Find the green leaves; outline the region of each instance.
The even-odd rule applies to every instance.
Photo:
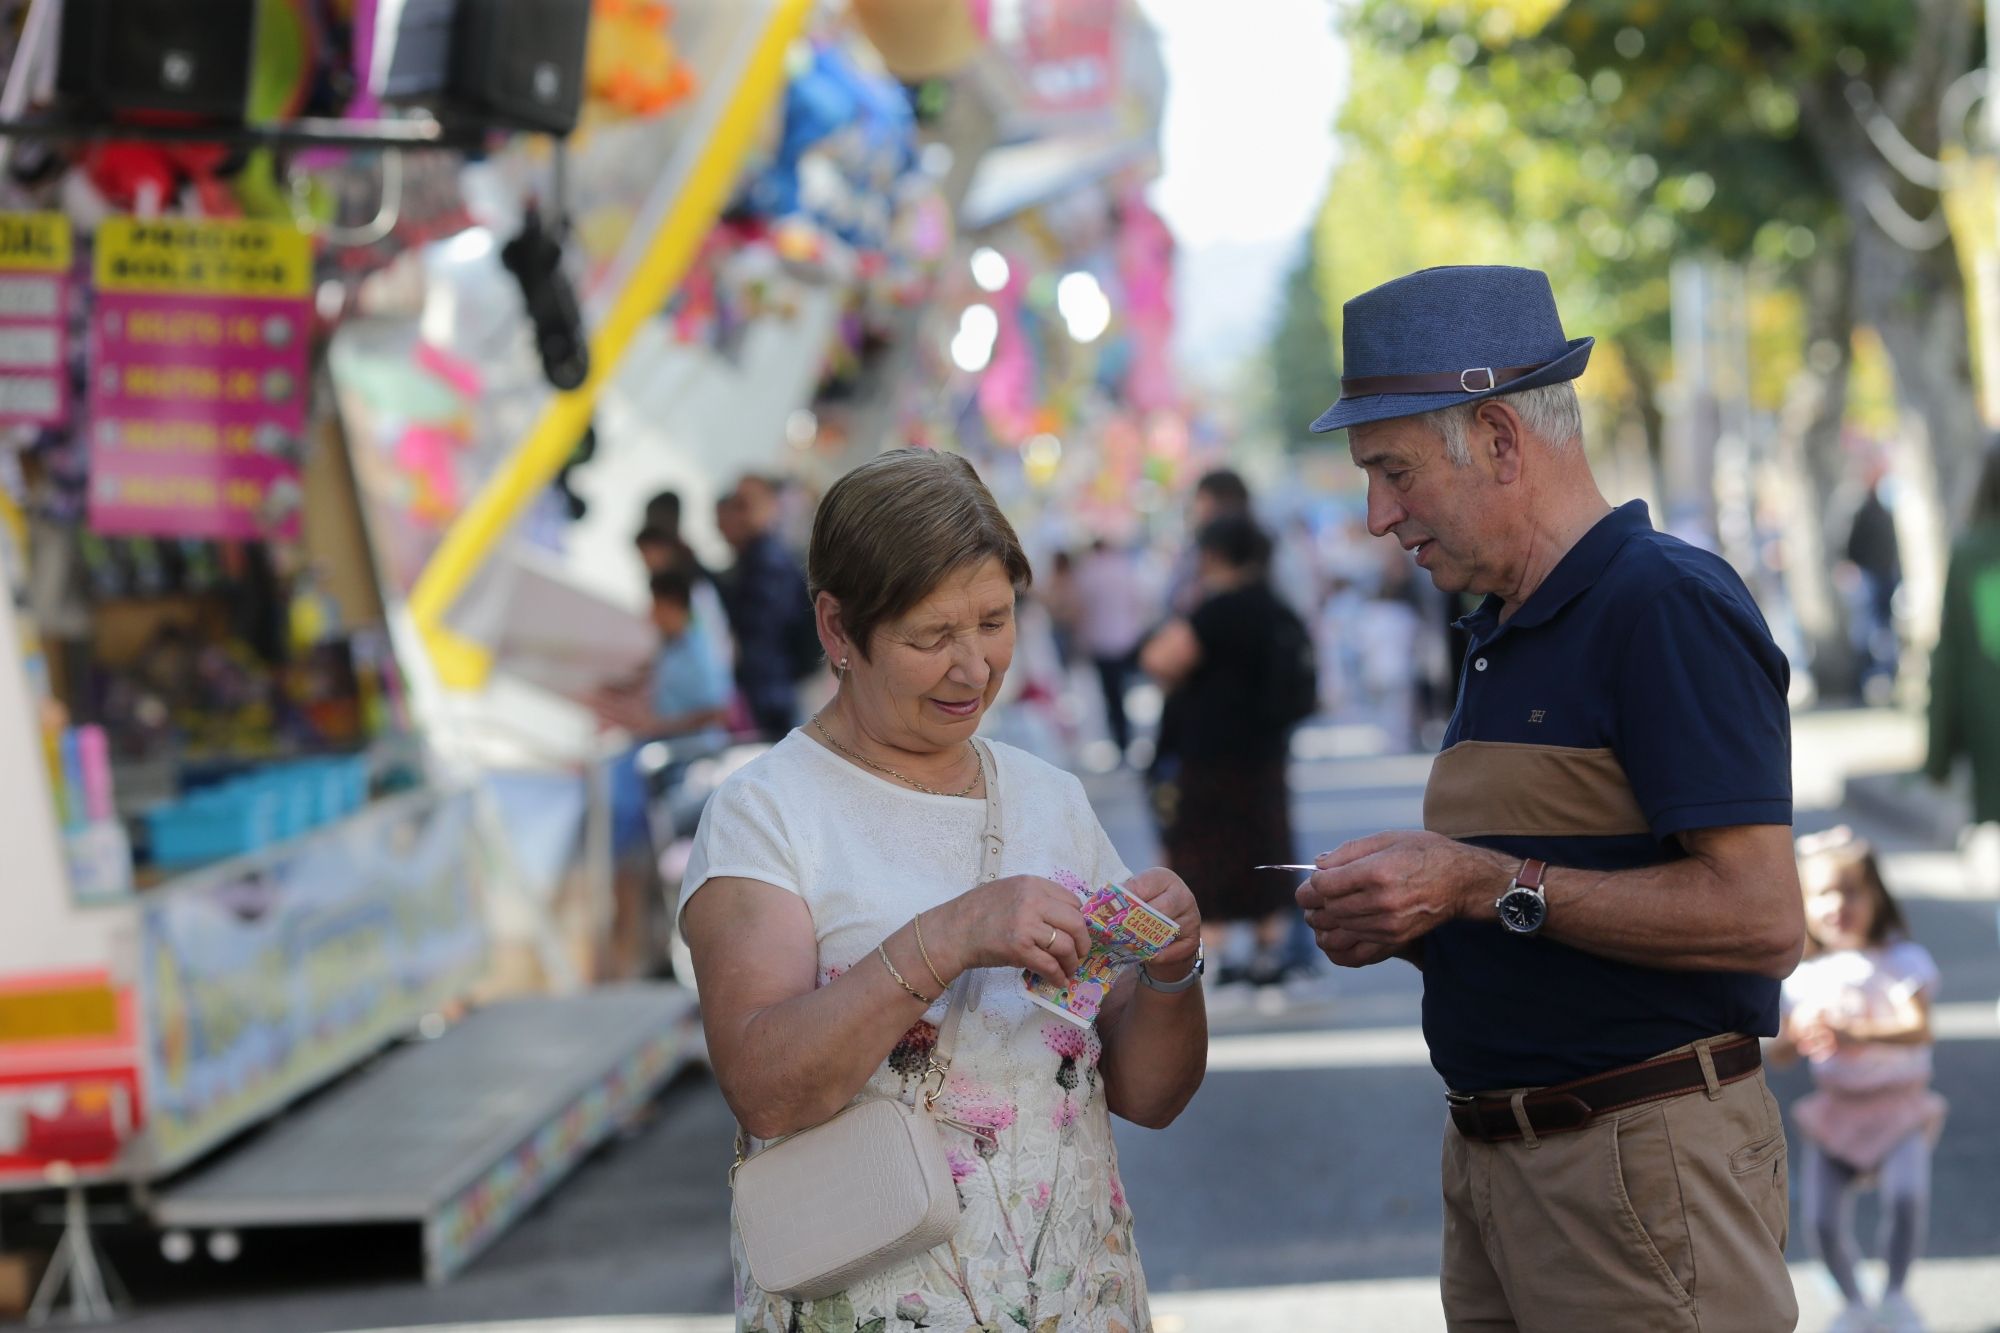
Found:
[[[1792,288],[1802,265],[1827,245],[1844,243],[1849,223],[1813,133],[1813,115],[1849,115],[1840,88],[1857,75],[1878,87],[1912,52],[1907,0],[1617,0],[1360,0],[1341,10],[1352,53],[1351,94],[1338,124],[1344,151],[1317,231],[1317,270],[1331,336],[1338,344],[1340,303],[1362,290],[1417,268],[1440,263],[1522,263],[1549,272],[1568,326],[1599,337],[1601,354],[1579,388],[1602,407],[1640,406],[1670,364],[1668,269],[1682,255],[1714,255],[1757,262],[1763,288]],[[1795,347],[1763,371],[1781,382],[1799,363]],[[1642,360],[1651,375],[1626,377],[1628,359]]]
[[[1310,423],[1340,396],[1337,346],[1328,325],[1326,296],[1322,286],[1317,246],[1310,242],[1286,279],[1280,316],[1268,350],[1271,389],[1270,406],[1273,427],[1280,438],[1297,446],[1311,442]]]
[[[850,1297],[844,1292],[812,1302],[810,1308],[811,1328],[817,1333],[855,1333],[857,1322]]]
[[[1353,55],[1351,96],[1339,122],[1345,150],[1317,236],[1331,324],[1338,329],[1338,302],[1402,273],[1442,263],[1518,263],[1550,273],[1567,324],[1608,344],[1651,349],[1664,358],[1667,341],[1667,266],[1686,241],[1686,212],[1704,189],[1664,170],[1658,156],[1636,151],[1609,108],[1633,95],[1629,76],[1583,68],[1568,47],[1543,35],[1557,4],[1455,5],[1365,0],[1348,22]],[[1583,391],[1616,403],[1626,395],[1614,357],[1597,361]]]

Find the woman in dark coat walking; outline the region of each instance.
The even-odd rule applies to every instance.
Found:
[[[1287,767],[1292,729],[1311,710],[1314,673],[1304,627],[1268,585],[1271,541],[1250,517],[1230,516],[1210,522],[1198,535],[1200,600],[1189,616],[1164,625],[1142,648],[1140,666],[1169,693],[1179,722],[1172,812],[1164,821],[1165,860],[1197,889],[1209,949],[1221,950],[1229,922],[1254,922],[1259,952],[1247,975],[1255,982],[1277,981],[1283,973],[1282,950],[1294,909],[1294,879],[1252,867],[1294,860]]]
[[[1973,781],[1972,822],[2000,822],[2000,436],[1987,449],[1967,528],[1952,550],[1944,592],[1939,641],[1932,656],[1927,772],[1934,781],[1946,782],[1959,755],[1970,758]]]

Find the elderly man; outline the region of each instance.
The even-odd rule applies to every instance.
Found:
[[[1607,504],[1584,456],[1575,390],[1593,340],[1566,338],[1545,275],[1516,268],[1458,267],[1417,272],[1359,296],[1345,306],[1343,396],[1312,428],[1348,431],[1353,461],[1367,473],[1369,529],[1408,548],[1442,591],[1485,594],[1472,616],[1463,691],[1424,797],[1424,832],[1382,832],[1325,854],[1298,897],[1328,957],[1355,968],[1402,956],[1423,970],[1425,1036],[1447,1092],[1443,1301],[1452,1330],[1792,1330],[1798,1313],[1782,1253],[1787,1231],[1786,1150],[1779,1110],[1764,1083],[1757,1037],[1777,1032],[1779,982],[1799,960],[1804,930],[1792,845],[1787,667],[1748,591],[1724,561],[1652,529],[1644,503]]]

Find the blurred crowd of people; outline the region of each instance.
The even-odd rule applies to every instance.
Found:
[[[627,977],[648,971],[661,957],[656,915],[661,858],[681,829],[660,826],[680,807],[674,790],[693,759],[711,756],[732,742],[772,743],[798,724],[802,694],[823,667],[801,560],[787,537],[786,485],[760,474],[745,475],[716,502],[716,526],[734,557],[726,569],[706,566],[682,533],[683,505],[678,492],[662,491],[649,500],[633,544],[648,578],[651,621],[660,642],[651,664],[631,677],[606,681],[588,700],[605,729],[618,731],[630,741],[608,766],[615,879],[614,974]]]
[[[1052,644],[1049,662],[1071,693],[1056,722],[1062,742],[1085,767],[1151,766],[1162,737],[1173,729],[1171,691],[1154,704],[1160,681],[1141,667],[1141,653],[1151,635],[1172,618],[1190,616],[1212,593],[1201,572],[1201,533],[1223,518],[1244,517],[1257,526],[1268,551],[1259,558],[1260,582],[1306,627],[1318,670],[1316,716],[1329,725],[1354,728],[1354,747],[1397,753],[1435,744],[1455,694],[1458,648],[1452,624],[1466,608],[1419,579],[1408,554],[1368,536],[1361,514],[1332,504],[1273,523],[1264,523],[1247,483],[1232,469],[1203,473],[1188,495],[1185,544],[1173,549],[1096,538],[1080,550],[1057,549],[1043,560],[1034,592]],[[1163,711],[1156,730],[1134,725],[1135,710],[1150,722],[1157,708]],[[1030,695],[1051,703],[1062,690],[1030,687]],[[1074,688],[1079,677],[1095,688]]]
[[[1363,515],[1332,500],[1267,525],[1244,477],[1225,467],[1202,474],[1187,494],[1183,542],[1173,547],[1095,537],[1080,547],[1045,552],[1021,613],[1016,665],[1008,683],[1010,737],[1075,770],[1131,769],[1142,780],[1166,860],[1199,889],[1221,976],[1269,984],[1312,962],[1314,952],[1292,924],[1291,878],[1250,868],[1295,860],[1287,771],[1295,729],[1310,722],[1325,754],[1434,749],[1457,696],[1463,641],[1453,622],[1472,608],[1418,575],[1408,553],[1368,535]],[[634,547],[648,574],[660,651],[648,671],[606,684],[592,701],[604,724],[631,736],[632,748],[612,766],[615,846],[634,883],[622,898],[649,894],[660,838],[648,832],[649,797],[663,780],[638,758],[653,742],[671,741],[676,755],[711,753],[728,742],[772,743],[786,736],[826,680],[803,568],[798,516],[810,506],[794,484],[751,473],[716,501],[715,523],[734,560],[725,568],[706,566],[683,534],[681,497],[666,490],[650,499]],[[1855,697],[1885,704],[1904,666],[1907,613],[1891,476],[1879,467],[1859,475],[1835,559],[1851,632]],[[1933,772],[1945,773],[1956,755],[1987,749],[1978,676],[1993,533],[2000,522],[2000,462],[1980,492],[1986,498],[1956,553],[1933,669]],[[1980,766],[1989,779],[2000,765],[1990,754]],[[1983,800],[1990,817],[2000,817],[2000,800]]]

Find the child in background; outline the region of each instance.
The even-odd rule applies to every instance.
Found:
[[[650,575],[651,618],[660,635],[660,649],[648,676],[611,684],[594,693],[589,701],[604,725],[624,728],[638,743],[673,738],[699,750],[719,747],[727,738],[721,730],[731,688],[728,674],[713,652],[705,626],[693,611],[695,580],[686,570],[669,569]]]
[[[650,672],[639,678],[607,684],[588,699],[603,726],[626,730],[634,744],[610,762],[609,785],[612,813],[612,848],[615,866],[613,939],[615,955],[605,979],[630,979],[650,966],[651,907],[657,854],[649,818],[650,792],[637,762],[648,742],[672,740],[691,754],[718,749],[727,741],[723,728],[732,684],[726,667],[718,660],[693,609],[694,580],[685,569],[669,568],[651,575],[652,621],[660,636],[660,649]]]
[[[1910,939],[1902,912],[1887,888],[1871,845],[1843,827],[1798,840],[1809,944],[1807,957],[1783,987],[1784,1022],[1772,1055],[1782,1062],[1803,1055],[1809,1062],[1816,1090],[1796,1103],[1793,1116],[1808,1142],[1802,1205],[1823,1260],[1848,1305],[1831,1327],[1837,1333],[1877,1330],[1916,1333],[1925,1327],[1903,1291],[1911,1267],[1923,1246],[1929,1208],[1931,1154],[1945,1114],[1945,1101],[1930,1089],[1932,1066],[1931,1006],[1940,975],[1930,953]],[[1872,1181],[1882,1194],[1888,1280],[1880,1304],[1871,1312],[1858,1285],[1852,1221],[1856,1193]]]

